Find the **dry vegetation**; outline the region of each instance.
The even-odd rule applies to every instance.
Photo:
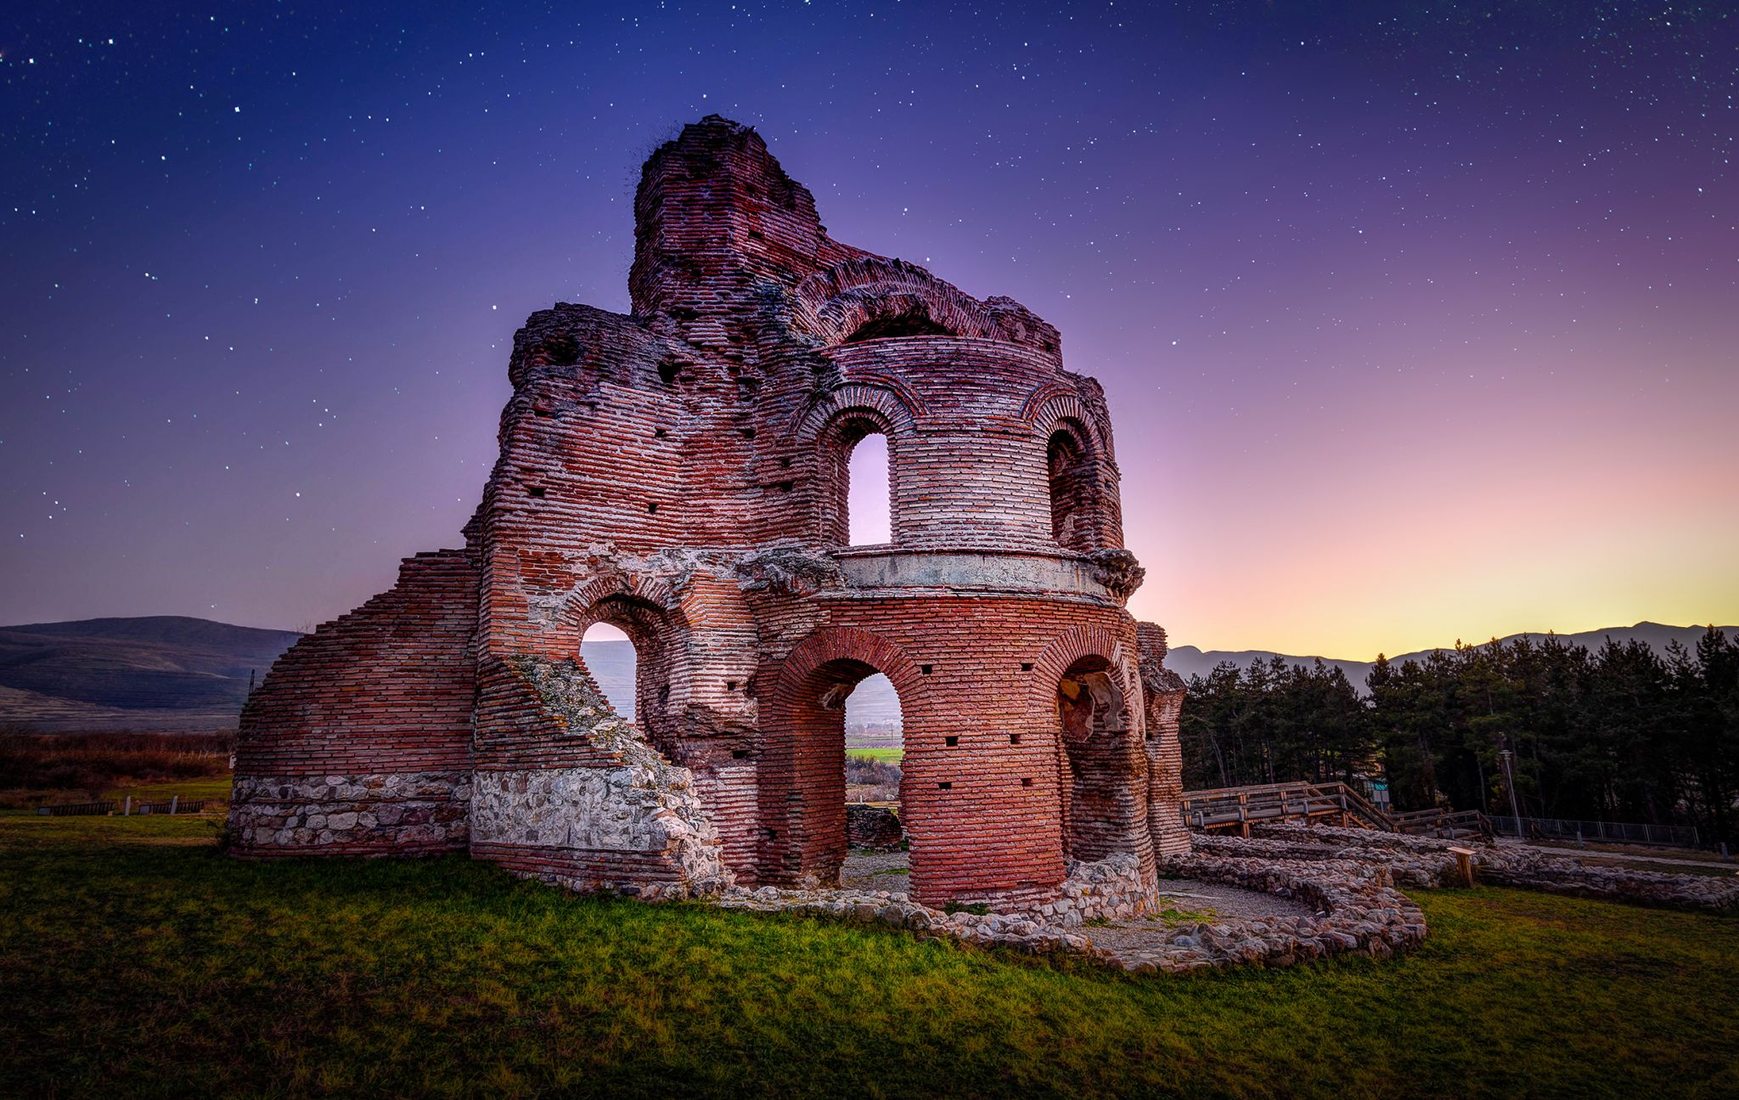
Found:
[[[0,729],[0,808],[28,808],[45,804],[94,800],[119,787],[172,783],[227,775],[235,731],[180,732],[174,733],[116,731],[112,732],[41,733],[15,729]]]
[[[848,802],[898,802],[901,771],[900,765],[854,753],[848,753],[845,768]]]

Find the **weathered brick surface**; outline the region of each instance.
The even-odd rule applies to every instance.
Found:
[[[487,826],[469,836],[472,854],[568,885],[678,894],[715,881],[792,884],[833,879],[845,852],[842,700],[870,672],[886,673],[901,695],[906,751],[901,817],[910,840],[913,890],[921,900],[1057,901],[1069,866],[1112,861],[1151,882],[1155,859],[1189,845],[1177,822],[1176,705],[1163,669],[1163,632],[1136,625],[1123,606],[1142,573],[1122,544],[1119,480],[1105,395],[1095,381],[1063,370],[1058,331],[1009,298],[975,299],[917,266],[833,242],[819,222],[811,194],[784,173],[755,132],[715,117],[690,126],[648,160],[637,196],[631,316],[565,303],[533,315],[515,338],[497,462],[461,550],[413,561],[397,589],[303,642],[273,672],[244,721],[240,769],[251,776],[469,768],[488,799]],[[636,742],[611,733],[576,655],[584,630],[600,620],[622,627],[638,647]],[[849,451],[870,432],[889,437],[892,534],[890,546],[846,548]]]
[[[247,854],[300,854],[307,846],[328,854],[465,848],[476,662],[474,648],[478,570],[463,551],[441,551],[405,560],[395,587],[298,642],[277,663],[243,709],[231,819],[235,851]]]

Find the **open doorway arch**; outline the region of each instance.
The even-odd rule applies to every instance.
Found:
[[[862,682],[879,673],[885,676],[897,700],[903,734],[910,717],[918,670],[897,646],[869,632],[850,628],[825,628],[805,640],[783,662],[763,711],[765,750],[760,775],[761,868],[768,879],[793,882],[811,879],[820,884],[835,884],[849,848],[846,826],[846,702]],[[923,822],[910,816],[901,798],[902,819],[915,847],[922,842]]]
[[[897,450],[899,445],[894,423],[878,409],[849,407],[830,419],[817,438],[823,536],[827,542],[840,547],[888,544],[896,540],[898,522],[895,506],[898,473]]]

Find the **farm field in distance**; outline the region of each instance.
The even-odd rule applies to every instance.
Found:
[[[903,749],[898,747],[851,747],[846,750],[847,757],[889,764],[899,764],[903,758]]]
[[[1419,892],[1432,935],[1415,955],[1388,963],[1349,959],[1280,971],[1250,971],[1181,979],[1128,978],[1079,962],[1055,963],[919,940],[903,933],[814,921],[570,895],[463,859],[243,862],[219,853],[220,817],[48,818],[11,810],[0,814],[0,1046],[8,1092],[62,1096],[267,1093],[616,1094],[1057,1094],[1714,1096],[1739,1092],[1739,921],[1497,889]]]

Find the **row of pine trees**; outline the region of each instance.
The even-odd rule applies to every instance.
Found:
[[[1661,654],[1639,640],[1592,650],[1551,637],[1459,647],[1396,664],[1379,657],[1362,696],[1340,669],[1320,663],[1294,666],[1277,657],[1240,671],[1229,663],[1191,681],[1180,727],[1186,785],[1192,789],[1302,780],[1331,781],[1385,775],[1396,810],[1445,806],[1509,814],[1499,750],[1513,750],[1517,801],[1524,816],[1695,825],[1707,841],[1739,841],[1739,641],[1711,628],[1691,651],[1675,644]]]

